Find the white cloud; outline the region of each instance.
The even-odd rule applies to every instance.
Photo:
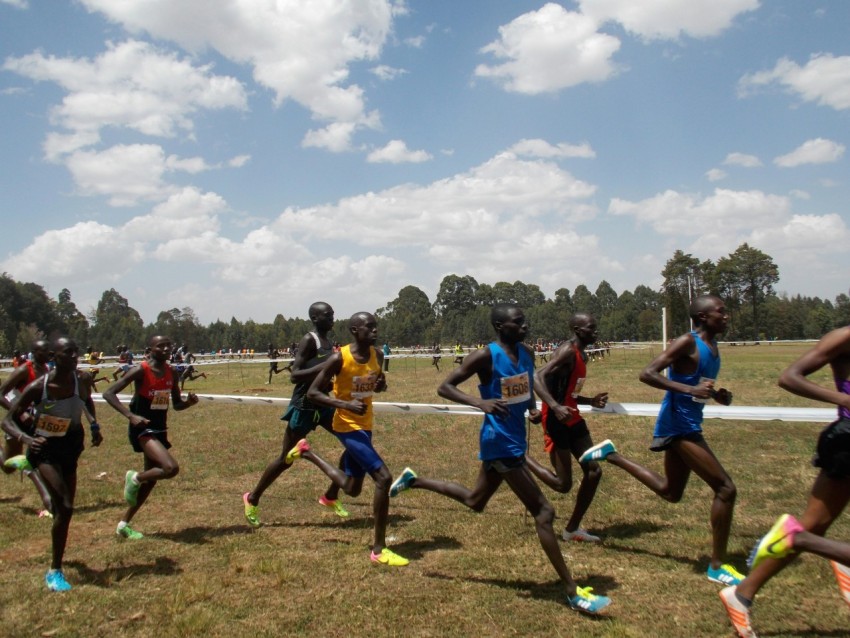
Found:
[[[286,2],[244,2],[237,0],[127,0],[117,3],[112,0],[80,0],[90,9],[100,12],[133,32],[146,31],[155,37],[170,40],[190,50],[198,51],[210,47],[235,63],[252,65],[254,80],[274,92],[277,105],[290,98],[308,109],[316,119],[334,124],[345,123],[359,127],[370,126],[374,121],[366,112],[362,89],[355,84],[346,85],[350,64],[377,58],[391,28],[393,15],[404,15],[406,6],[383,1],[337,0],[333,2],[317,2],[310,0],[290,0]]]
[[[404,43],[408,46],[414,48],[421,48],[424,44],[425,40],[425,36],[415,36],[404,39]]]
[[[49,284],[55,281],[66,282],[74,280],[118,278],[143,258],[143,248],[132,237],[122,236],[118,229],[92,221],[77,223],[72,227],[48,231],[37,237],[17,255],[0,264],[0,269],[22,281],[37,281],[44,284]]]
[[[108,197],[111,206],[128,206],[136,204],[141,200],[157,200],[165,198],[172,190],[162,179],[166,168],[164,151],[157,145],[134,144],[114,146],[101,152],[89,151],[76,151],[67,158],[66,163],[81,193],[85,195],[103,195]]]
[[[18,9],[28,9],[28,4],[27,0],[0,0],[3,3]]]
[[[812,56],[805,66],[801,66],[787,58],[780,59],[772,70],[745,75],[739,82],[739,95],[746,96],[756,88],[776,83],[808,102],[812,102],[838,110],[850,109],[850,56],[836,56],[821,53]]]
[[[775,158],[774,163],[778,166],[787,168],[807,164],[820,164],[836,162],[843,156],[846,148],[843,144],[821,138],[816,138],[805,142],[796,149],[789,153]]]
[[[215,193],[202,193],[194,188],[184,188],[153,208],[150,214],[137,217],[125,224],[121,231],[121,236],[131,237],[157,243],[179,238],[193,238],[202,232],[218,232],[220,228],[218,214],[227,211],[228,207],[224,199]]]
[[[807,200],[811,199],[811,195],[806,191],[798,189],[792,189],[789,193],[790,196],[796,198],[796,199]]]
[[[552,92],[587,82],[600,82],[609,78],[616,70],[610,59],[620,46],[620,41],[615,37],[598,32],[596,21],[580,13],[570,12],[555,3],[548,3],[539,10],[521,15],[510,23],[499,28],[499,39],[486,46],[481,51],[506,62],[495,65],[480,64],[475,71],[476,75],[494,79],[509,91],[530,94]]]
[[[743,13],[753,11],[759,7],[759,0],[639,0],[579,0],[580,11],[600,23],[608,21],[615,21],[621,24],[626,30],[647,40],[660,39],[678,39],[682,34],[697,38],[703,38],[715,36],[730,27],[735,18]]]
[[[712,168],[706,172],[706,176],[708,180],[712,182],[724,180],[728,175],[724,170],[716,168]]]
[[[564,143],[560,143],[553,145],[546,141],[541,139],[522,139],[507,150],[519,156],[546,158],[566,158],[570,157],[585,158],[595,158],[596,155],[589,143],[583,143],[579,145],[573,145]]]
[[[432,155],[423,150],[418,150],[414,151],[407,148],[406,143],[402,140],[391,140],[387,145],[368,154],[367,161],[371,163],[419,163],[431,160]]]
[[[170,171],[181,171],[193,174],[200,173],[211,169],[212,167],[206,163],[204,159],[199,157],[185,158],[181,158],[175,155],[171,155],[166,158],[165,163],[166,168]]]
[[[5,60],[4,68],[34,80],[54,82],[68,92],[61,105],[53,108],[52,117],[54,123],[81,136],[90,135],[105,127],[126,127],[150,136],[173,137],[178,130],[191,131],[193,127],[191,116],[199,109],[246,108],[246,96],[242,85],[232,77],[212,75],[210,67],[197,67],[171,53],[161,51],[148,43],[130,40],[119,44],[108,43],[106,51],[93,60],[47,56],[40,52]]]
[[[314,129],[307,132],[302,141],[302,146],[306,148],[312,147],[319,148],[323,148],[332,152],[342,152],[352,150],[351,139],[356,129],[355,123],[335,122],[322,129]]]
[[[383,81],[389,81],[408,73],[408,71],[400,68],[396,68],[386,65],[379,65],[370,69],[370,72]]]
[[[239,155],[232,158],[227,162],[228,166],[235,168],[240,168],[246,165],[250,160],[252,156],[245,154]]]
[[[727,155],[723,162],[724,165],[730,165],[739,166],[747,168],[752,168],[761,167],[762,164],[758,157],[750,154],[746,154],[737,152],[734,152]]]
[[[703,198],[670,190],[651,198],[637,202],[632,202],[616,198],[612,199],[609,206],[609,214],[625,216],[633,216],[640,224],[650,224],[657,232],[667,235],[703,235],[716,227],[728,235],[739,230],[774,224],[789,216],[791,202],[785,197],[767,194],[760,191],[739,191],[716,189],[713,195]]]

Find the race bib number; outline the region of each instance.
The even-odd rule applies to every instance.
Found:
[[[60,437],[65,436],[72,420],[68,418],[55,417],[41,413],[36,426],[36,435],[44,437]]]
[[[504,377],[500,380],[501,388],[501,396],[509,404],[515,404],[527,402],[531,399],[529,374],[526,371],[520,374],[508,377]]]
[[[153,396],[151,402],[151,410],[167,410],[169,406],[170,392],[169,390],[158,390],[153,392]]]
[[[574,390],[571,395],[572,398],[578,398],[585,382],[585,378],[578,378],[575,385]]]
[[[373,374],[362,376],[354,376],[352,379],[351,397],[355,399],[361,399],[369,397],[373,395],[377,380],[377,375]]]
[[[692,397],[692,400],[697,403],[703,404],[707,404],[709,401],[709,399],[705,399],[694,397]],[[705,382],[708,381],[714,382],[716,380],[708,378],[701,377],[697,385],[700,385]]]

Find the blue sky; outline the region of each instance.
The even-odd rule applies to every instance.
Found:
[[[445,274],[473,275],[481,284],[520,280],[539,285],[547,295],[583,283],[593,291],[603,278],[619,293],[644,283],[658,289],[664,264],[677,249],[714,261],[747,242],[772,256],[780,268],[779,292],[832,298],[848,290],[850,86],[850,3],[842,1],[676,0],[585,0],[551,3],[516,0],[255,0],[80,0],[64,3],[0,0],[0,99],[4,244],[0,268],[17,279],[42,283],[53,296],[66,287],[81,310],[90,312],[104,290],[115,287],[150,322],[164,309],[191,306],[203,323],[232,317],[268,322],[277,314],[304,317],[310,302],[326,299],[341,316],[386,305],[405,284],[417,285],[433,300]]]

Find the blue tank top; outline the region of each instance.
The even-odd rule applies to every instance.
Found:
[[[707,401],[694,398],[690,395],[668,391],[663,399],[655,426],[654,437],[665,437],[702,432],[703,406]],[[691,374],[685,374],[677,373],[671,365],[669,368],[669,380],[696,387],[702,379],[716,380],[720,367],[720,357],[719,352],[715,355],[709,346],[698,335],[695,330],[691,332],[698,348],[698,363],[696,371]]]
[[[486,413],[480,432],[480,448],[479,459],[485,461],[523,456],[526,451],[526,427],[525,414],[533,394],[533,359],[524,347],[518,347],[518,356],[516,365],[507,354],[497,343],[489,343],[492,362],[492,379],[488,385],[479,384],[479,392],[483,399],[503,398],[508,401],[510,413],[506,418]]]

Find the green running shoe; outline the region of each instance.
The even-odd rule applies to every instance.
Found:
[[[143,534],[131,528],[128,524],[124,523],[123,526],[120,522],[116,529],[116,534],[121,537],[131,540],[139,540],[144,538]]]
[[[800,523],[792,516],[787,513],[780,517],[769,531],[759,541],[750,553],[747,563],[750,568],[754,568],[766,558],[781,559],[793,551],[794,535],[804,530]]]
[[[257,528],[261,525],[258,514],[258,506],[252,505],[248,499],[250,492],[243,493],[244,512],[244,516],[250,526],[254,528]]]
[[[333,500],[328,499],[324,494],[318,500],[319,504],[333,511],[338,517],[343,518],[349,517],[349,513],[342,504],[339,499]]]
[[[301,439],[296,444],[287,454],[285,458],[285,462],[290,465],[304,453],[310,450],[310,445],[306,439]]]
[[[138,472],[132,470],[128,470],[125,476],[124,497],[126,502],[131,506],[136,506],[140,484],[136,480]]]
[[[5,467],[23,472],[34,469],[24,454],[20,455],[12,456],[3,463]]]
[[[370,557],[371,561],[375,563],[390,566],[405,566],[409,564],[409,560],[396,554],[389,549],[384,547],[379,555],[372,551]]]

